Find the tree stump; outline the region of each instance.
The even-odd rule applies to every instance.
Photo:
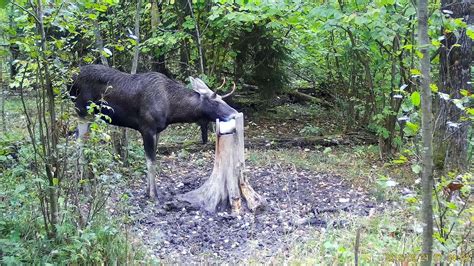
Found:
[[[235,128],[233,124],[234,121],[224,122],[216,121],[216,129],[217,139],[216,143],[214,168],[210,177],[202,186],[197,189],[181,195],[179,199],[187,202],[196,207],[202,208],[210,212],[222,211],[231,208],[233,214],[237,214],[241,212],[242,208],[242,200],[246,200],[247,206],[251,211],[255,212],[265,205],[266,200],[253,189],[244,173],[245,169],[244,146],[244,139],[243,114],[239,113],[235,118]]]

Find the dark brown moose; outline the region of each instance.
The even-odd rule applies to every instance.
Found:
[[[80,68],[79,74],[75,77],[70,93],[75,99],[75,106],[80,117],[85,119],[88,114],[88,106],[93,102],[97,105],[107,106],[100,112],[110,117],[110,124],[134,129],[139,131],[142,137],[146,156],[148,185],[147,191],[149,196],[154,199],[157,195],[155,179],[156,171],[156,146],[158,134],[171,124],[176,123],[206,123],[218,119],[224,121],[231,120],[238,112],[222,100],[235,91],[235,83],[231,92],[223,96],[211,91],[205,83],[198,78],[190,78],[192,90],[188,89],[184,85],[161,74],[154,72],[138,74],[129,74],[101,65],[87,65]],[[79,137],[83,137],[88,129],[87,120],[83,120],[79,126]]]

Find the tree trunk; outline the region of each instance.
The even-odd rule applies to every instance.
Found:
[[[103,55],[104,47],[103,41],[100,30],[99,24],[97,20],[94,20],[93,22],[94,30],[96,45],[96,49],[100,50],[99,51],[99,55],[102,64],[108,66],[108,62],[106,57]]]
[[[397,64],[398,59],[396,55],[399,49],[399,36],[396,36],[393,41],[393,52],[390,54],[392,62],[391,69],[391,82],[390,105],[390,109],[394,112],[385,118],[384,125],[385,128],[388,132],[388,137],[379,136],[379,145],[381,158],[389,158],[392,156],[395,147],[393,142],[394,140],[396,131],[395,131],[397,120],[397,116],[401,107],[402,99],[394,97],[395,93],[394,88],[396,87],[397,69]],[[402,77],[400,77],[400,83],[400,87],[402,84]]]
[[[158,47],[152,50],[152,54],[151,67],[152,71],[155,71],[164,74],[169,77],[173,79],[173,76],[167,68],[166,65],[166,57],[161,50],[160,52]],[[158,25],[160,24],[161,4],[161,0],[159,4],[157,0],[151,0],[151,9],[150,14],[151,18],[150,21],[152,33],[152,37],[156,37],[156,33],[158,30]]]
[[[127,168],[128,164],[128,138],[127,129],[124,127],[120,128],[116,128],[118,132],[114,132],[113,137],[113,142],[115,149],[116,153],[119,154],[122,162]],[[140,16],[142,0],[137,1],[136,9],[134,29],[134,34],[136,37],[136,44],[134,48],[134,52],[131,69],[131,74],[136,74],[138,66],[139,55],[140,33]]]
[[[199,58],[199,65],[200,73],[202,74],[206,73],[205,72],[204,55],[202,46],[200,29],[199,25],[199,21],[197,20],[193,10],[192,1],[190,0],[186,0],[188,1],[188,5],[190,12],[192,18],[193,18],[195,25],[196,41],[198,50]]]
[[[5,88],[6,88],[6,83],[3,78],[3,57],[2,60],[0,62],[0,93],[2,94],[1,97],[1,107],[2,125],[2,129],[5,134],[7,131],[6,119],[5,110],[5,99],[7,91]]]
[[[445,172],[453,171],[460,172],[466,171],[468,167],[468,132],[471,125],[471,121],[461,118],[465,115],[463,111],[456,107],[452,100],[462,98],[460,90],[468,90],[472,91],[471,79],[472,41],[466,34],[466,29],[460,29],[459,34],[451,33],[447,33],[442,29],[445,38],[440,49],[440,91],[449,95],[451,100],[445,100],[440,96],[437,103],[435,131],[435,164],[437,168],[441,169]],[[442,0],[441,5],[441,10],[450,10],[452,13],[451,18],[463,18],[468,25],[474,24],[474,18],[471,14],[472,1],[450,0]]]
[[[47,112],[42,112],[38,115],[43,117],[39,118],[44,120],[44,131],[46,135],[46,138],[42,138],[42,145],[45,152],[45,169],[49,184],[48,189],[49,213],[50,215],[49,220],[51,231],[49,232],[51,237],[56,237],[57,227],[59,220],[58,188],[60,180],[60,165],[58,157],[58,139],[59,135],[56,124],[55,97],[52,82],[50,76],[47,54],[48,48],[47,50],[46,36],[43,19],[43,12],[42,1],[37,0],[36,15],[38,19],[37,24],[38,33],[41,37],[41,50],[40,48],[41,59],[38,63],[38,73],[40,73],[40,83],[43,89],[46,93],[47,103]]]
[[[180,75],[183,77],[187,77],[190,76],[189,69],[189,50],[187,40],[182,40],[180,45],[179,52],[180,57],[179,64]],[[189,11],[187,0],[176,0],[174,8],[177,15],[177,25],[180,25],[178,29],[184,32],[191,34],[188,30],[183,28],[182,25],[184,24],[185,18],[189,15]]]
[[[423,233],[422,255],[421,265],[431,265],[432,257],[433,235],[433,210],[432,201],[433,179],[433,148],[432,105],[432,101],[430,84],[431,80],[430,75],[430,60],[429,51],[430,41],[428,33],[428,0],[419,0],[418,5],[418,30],[419,46],[423,56],[421,60],[421,70],[422,76],[421,81],[422,135],[423,144],[422,155],[422,197],[423,199],[421,213],[422,211]]]
[[[134,54],[132,63],[131,74],[136,74],[138,65],[139,53],[140,33],[140,20],[141,0],[137,0],[136,12],[134,30],[134,34],[136,37],[136,44],[134,48]]]
[[[247,203],[247,207],[254,212],[258,210],[264,206],[266,202],[264,198],[254,191],[249,182],[248,177],[244,175],[245,165],[244,153],[243,116],[241,113],[235,119],[236,126],[234,132],[229,134],[220,134],[222,125],[218,120],[216,123],[216,130],[217,138],[215,154],[215,161],[212,173],[208,180],[199,188],[180,196],[179,199],[190,203],[196,207],[200,207],[210,212],[223,211],[230,207],[233,214],[237,214],[241,212],[242,208],[242,197]]]

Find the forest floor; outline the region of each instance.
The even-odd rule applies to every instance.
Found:
[[[115,161],[107,162],[110,166],[107,174],[115,174],[117,181],[109,191],[110,199],[107,209],[108,213],[118,221],[122,221],[122,228],[152,258],[162,263],[217,262],[255,262],[276,263],[293,259],[310,258],[309,263],[333,259],[345,261],[351,260],[354,240],[358,228],[364,228],[367,233],[374,228],[374,232],[362,239],[360,255],[372,259],[374,255],[373,249],[383,250],[390,244],[395,251],[400,247],[400,236],[408,235],[413,225],[413,217],[408,210],[397,207],[397,199],[392,187],[385,185],[387,181],[395,180],[404,187],[395,188],[409,190],[414,187],[410,181],[415,179],[409,166],[395,165],[380,160],[377,146],[364,143],[364,138],[355,142],[331,142],[327,145],[316,142],[291,142],[293,138],[307,138],[337,136],[344,135],[340,115],[316,106],[306,106],[295,104],[284,104],[256,112],[245,111],[246,163],[246,172],[254,189],[266,198],[268,203],[264,210],[255,214],[245,209],[237,218],[225,212],[213,214],[183,206],[172,205],[173,197],[199,187],[210,175],[214,159],[213,143],[216,137],[210,133],[210,145],[199,145],[200,131],[196,125],[173,125],[160,134],[159,151],[160,172],[157,181],[159,197],[157,201],[150,201],[145,194],[146,187],[144,154],[140,138],[136,132],[130,131],[130,166],[126,167]],[[21,106],[17,99],[7,101],[7,116],[13,118],[21,114]],[[26,136],[24,118],[8,126],[11,131]],[[415,246],[415,240],[404,240],[403,249]],[[165,151],[160,148],[175,144],[177,148]],[[101,148],[112,149],[111,144],[103,142]],[[383,252],[378,252],[382,257],[374,261],[384,261]],[[285,145],[277,140],[290,141]],[[260,143],[253,147],[249,143]]]
[[[328,226],[345,227],[350,223],[340,213],[362,216],[366,216],[385,206],[381,203],[377,205],[375,197],[371,196],[364,188],[355,186],[339,175],[327,173],[320,173],[291,166],[270,162],[263,166],[253,163],[247,163],[247,171],[254,189],[267,199],[268,204],[262,212],[254,214],[246,210],[239,216],[232,216],[225,212],[213,214],[172,204],[173,196],[184,193],[201,185],[211,173],[214,155],[210,152],[190,154],[184,157],[172,156],[161,156],[161,171],[158,181],[158,202],[151,202],[145,195],[146,184],[143,178],[135,181],[132,186],[127,186],[122,193],[127,193],[130,198],[130,212],[133,219],[132,234],[141,239],[145,245],[156,257],[165,262],[238,261],[251,258],[263,261],[288,251],[297,243],[306,241],[314,236],[314,231]]]
[[[321,147],[323,146],[283,148],[273,147],[270,142],[266,147],[246,150],[246,172],[254,189],[268,200],[268,204],[263,211],[255,214],[247,210],[235,217],[225,212],[212,214],[184,206],[177,206],[172,202],[175,196],[197,188],[210,176],[215,152],[210,148],[190,151],[184,149],[160,156],[160,172],[157,181],[159,197],[155,203],[146,197],[146,181],[143,175],[133,177],[131,181],[117,190],[115,195],[128,194],[131,220],[130,231],[145,247],[150,255],[164,263],[211,262],[266,262],[287,257],[298,244],[314,240],[319,232],[328,228],[345,228],[351,225],[355,217],[366,217],[383,211],[391,202],[380,201],[369,184],[374,182],[383,170],[383,162],[379,162],[372,146]],[[271,139],[291,136],[333,134],[338,133],[337,125],[330,121],[329,117],[317,116],[318,110],[295,105],[275,108],[264,114],[246,117],[246,141],[262,138]],[[191,140],[197,142],[200,132],[196,126],[176,125],[166,130],[160,138],[160,145]],[[121,200],[116,196],[112,201],[110,212],[113,208]],[[309,124],[324,125],[317,128]],[[317,118],[325,120],[318,124]]]

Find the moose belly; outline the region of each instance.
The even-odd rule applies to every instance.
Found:
[[[133,110],[128,110],[112,104],[104,105],[100,110],[96,110],[95,113],[97,116],[100,112],[100,117],[105,121],[110,124],[118,126],[131,128],[134,129],[138,129],[138,123],[136,118],[133,114]]]

